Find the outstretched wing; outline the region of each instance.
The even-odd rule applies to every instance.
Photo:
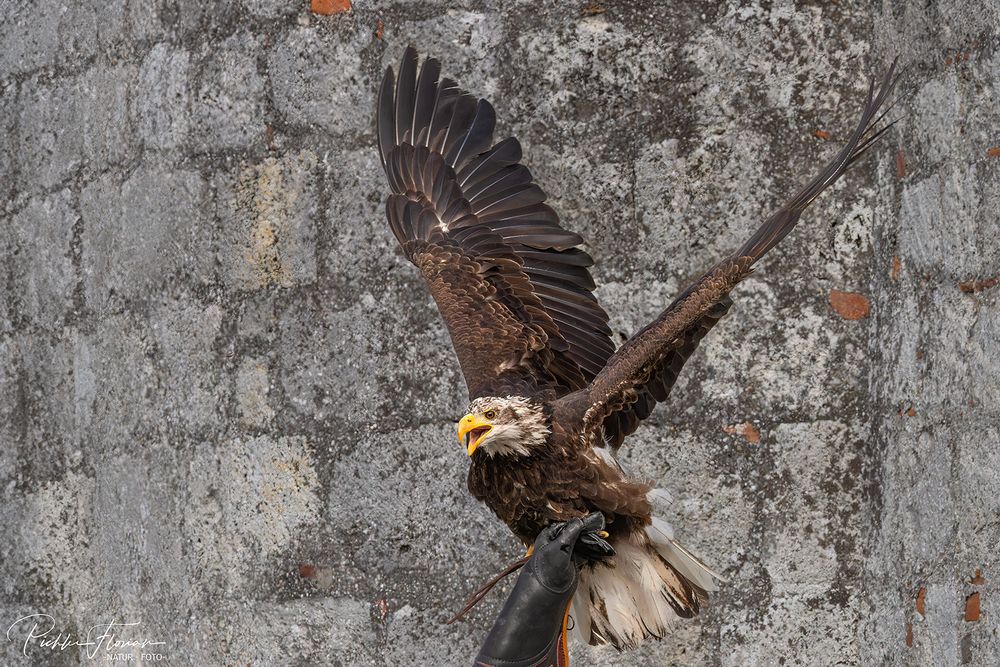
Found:
[[[607,316],[592,294],[591,257],[578,247],[584,239],[560,227],[556,213],[544,203],[545,193],[534,183],[528,169],[519,163],[522,149],[514,137],[492,145],[495,115],[492,105],[462,92],[454,81],[440,78],[440,62],[427,58],[418,72],[416,50],[406,49],[397,79],[388,67],[378,98],[377,128],[380,156],[393,192],[386,207],[389,223],[406,256],[421,270],[449,331],[472,397],[532,388],[553,390],[558,396],[585,386],[601,369],[614,350]]]
[[[564,420],[582,420],[583,428],[591,433],[603,427],[603,434],[615,447],[637,427],[639,420],[647,416],[656,400],[662,400],[664,385],[672,382],[679,366],[701,338],[730,307],[729,293],[736,284],[751,273],[753,265],[793,229],[803,212],[816,197],[840,178],[846,171],[889,127],[875,128],[886,113],[878,114],[898,80],[895,61],[876,90],[874,80],[869,89],[867,101],[858,125],[845,146],[830,163],[789,201],[774,213],[736,253],[718,264],[687,289],[653,322],[629,339],[609,360],[606,366],[588,387],[561,398],[555,408]]]
[[[731,297],[724,296],[678,336],[675,346],[665,352],[645,381],[634,386],[635,398],[622,409],[611,411],[603,420],[604,439],[611,447],[618,448],[627,436],[637,429],[641,421],[648,417],[658,403],[666,401],[686,361],[693,355],[701,341],[728,312],[732,304]]]

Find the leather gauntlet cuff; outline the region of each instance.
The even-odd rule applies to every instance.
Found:
[[[538,571],[536,558],[532,558],[521,573],[515,586],[474,662],[475,667],[561,667],[569,663],[565,659],[564,621],[568,605],[576,588],[575,570],[569,582],[550,582]]]
[[[563,667],[568,665],[566,642],[566,623],[569,605],[578,584],[577,566],[581,561],[610,557],[615,551],[603,538],[604,518],[599,512],[588,516],[549,526],[535,539],[533,555],[525,566],[473,665],[477,667]]]

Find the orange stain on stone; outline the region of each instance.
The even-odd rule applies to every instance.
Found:
[[[745,438],[750,444],[758,444],[761,438],[759,430],[750,422],[747,422],[739,424],[731,425],[723,427],[723,431],[731,435],[739,435]]]
[[[868,316],[870,312],[870,302],[865,296],[859,293],[835,290],[831,290],[829,297],[830,304],[837,313],[845,320],[859,320]]]
[[[967,622],[979,622],[981,612],[980,601],[980,592],[976,592],[969,595],[966,599],[964,619]]]
[[[348,12],[352,9],[352,5],[351,0],[311,0],[311,4],[310,8],[313,13],[321,15],[330,15]]]

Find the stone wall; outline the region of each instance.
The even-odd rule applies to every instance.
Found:
[[[868,77],[882,73],[896,53],[905,65],[897,125],[874,152],[810,210],[802,224],[736,293],[736,306],[689,364],[676,392],[622,450],[626,467],[674,491],[671,519],[684,543],[730,578],[701,618],[630,655],[573,646],[579,665],[1000,665],[1000,287],[981,282],[1000,274],[1000,152],[1000,61],[997,3],[947,0],[924,3],[786,2],[716,3],[357,2],[350,12],[319,17],[302,2],[91,1],[5,4],[0,24],[0,216],[3,224],[0,317],[0,627],[32,613],[50,614],[57,631],[81,636],[99,622],[136,622],[120,636],[166,642],[146,648],[171,665],[458,665],[469,661],[503,599],[499,592],[458,625],[443,625],[471,588],[518,553],[505,528],[465,492],[466,457],[453,438],[467,396],[445,330],[419,277],[397,250],[381,211],[386,189],[374,147],[372,112],[380,75],[408,43],[443,60],[446,73],[496,105],[501,131],[520,137],[529,166],[568,226],[590,239],[601,299],[623,339],[646,322],[698,273],[733,248],[843,142],[863,103]],[[83,649],[58,650],[3,640],[0,664],[92,664]]]

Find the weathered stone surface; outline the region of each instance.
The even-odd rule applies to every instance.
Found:
[[[267,65],[274,103],[285,122],[297,126],[318,130],[341,140],[353,139],[370,125],[376,83],[368,78],[362,59],[365,48],[370,41],[370,35],[357,31],[345,41],[311,27],[293,29],[269,50]]]
[[[129,121],[131,101],[137,94],[137,87],[134,83],[138,76],[138,67],[133,64],[122,64],[117,66],[89,68],[77,78],[76,93],[80,100],[80,106],[83,146],[88,166],[94,173],[98,173],[110,166],[125,162],[135,155],[137,141]]]
[[[100,50],[112,48],[122,37],[126,1],[122,0],[84,0],[73,3],[11,2],[3,4],[3,19],[0,23],[0,79],[45,67],[65,67],[76,69]]]
[[[265,81],[258,71],[257,62],[265,37],[241,33],[231,37],[221,44],[211,43],[203,45],[206,62],[201,72],[201,81],[194,97],[192,116],[194,125],[193,136],[196,151],[208,151],[231,148],[245,148],[262,142],[266,136],[266,125],[263,118],[265,90]]]
[[[310,150],[282,158],[267,158],[257,164],[243,164],[234,178],[228,174],[220,175],[215,185],[218,217],[223,231],[220,259],[227,282],[235,289],[259,289],[272,285],[285,287],[314,281],[316,269],[315,254],[315,217],[318,206],[318,191],[315,172],[316,157]]]
[[[74,225],[79,218],[73,207],[72,194],[67,190],[62,190],[49,197],[33,199],[14,218],[9,227],[8,237],[14,251],[11,259],[9,288],[11,292],[12,310],[36,326],[51,329],[61,328],[63,318],[72,307],[72,293],[77,281],[73,258]],[[34,268],[45,265],[46,270],[38,273]]]
[[[667,406],[658,409],[621,452],[625,468],[671,491],[673,503],[663,509],[680,539],[729,579],[699,619],[680,623],[671,636],[626,655],[573,644],[574,665],[997,665],[1000,604],[1000,286],[964,293],[958,285],[1000,276],[1000,158],[990,156],[1000,122],[1000,9],[967,0],[885,4],[772,2],[602,3],[603,13],[568,2],[356,2],[349,13],[317,17],[304,1],[7,3],[0,26],[0,281],[0,563],[0,665],[89,664],[83,650],[23,646],[2,634],[19,618],[41,612],[74,636],[109,620],[140,623],[128,637],[153,640],[171,665],[309,665],[467,664],[502,602],[505,584],[459,624],[444,625],[472,588],[520,553],[517,543],[464,489],[467,458],[453,438],[467,396],[443,325],[422,281],[400,254],[383,218],[386,187],[374,146],[373,103],[382,73],[408,43],[443,60],[446,74],[495,103],[499,134],[520,137],[527,163],[567,225],[590,239],[600,297],[621,340],[647,322],[691,279],[737,245],[836,149],[853,125],[872,76],[898,55],[906,66],[897,124],[871,154],[808,211],[801,224],[736,292],[736,305],[689,363]],[[860,293],[870,306],[866,318],[845,320],[830,303],[831,293]],[[967,599],[979,593],[979,619],[965,621]]]
[[[148,147],[164,149],[177,148],[186,137],[191,120],[190,105],[191,94],[189,78],[190,57],[187,51],[173,48],[165,43],[159,43],[152,48],[143,61],[136,90],[137,98],[133,111],[139,132]]]
[[[207,185],[198,172],[157,166],[139,167],[121,181],[113,171],[84,186],[80,194],[80,207],[83,220],[82,249],[83,262],[82,271],[87,307],[99,313],[122,300],[152,301],[165,289],[177,285],[179,289],[196,289],[212,281],[214,274],[214,256],[216,231],[210,223],[212,219]]]
[[[15,181],[22,192],[32,192],[50,189],[71,176],[83,160],[83,133],[73,130],[81,115],[80,99],[77,93],[76,82],[69,78],[62,78],[50,83],[44,76],[35,76],[21,85],[20,90],[17,139],[14,143],[15,154],[19,157],[15,167],[17,177]]]

